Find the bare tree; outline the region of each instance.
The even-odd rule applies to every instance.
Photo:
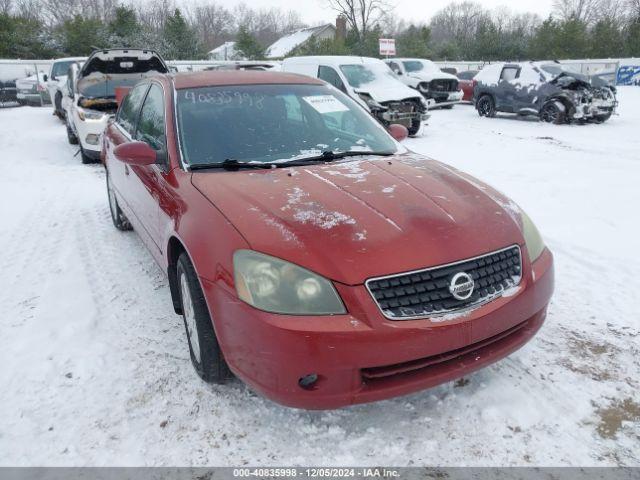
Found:
[[[348,25],[353,31],[358,39],[363,39],[370,30],[381,22],[384,18],[390,14],[395,5],[385,0],[327,0],[330,7],[339,14],[345,17]]]
[[[11,13],[13,9],[13,1],[11,0],[0,0],[0,14],[4,14],[7,15]]]
[[[627,4],[626,7],[629,15],[634,18],[640,18],[640,0],[627,0]]]
[[[600,8],[601,0],[554,0],[553,5],[554,12],[563,20],[578,20],[590,24],[596,21]]]
[[[233,38],[234,34],[234,18],[230,11],[223,7],[215,3],[199,4],[187,9],[187,15],[196,31],[203,46],[209,50]]]

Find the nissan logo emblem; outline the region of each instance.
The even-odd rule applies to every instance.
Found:
[[[474,291],[475,283],[472,277],[468,274],[464,272],[460,272],[454,275],[450,283],[449,288],[450,293],[452,294],[454,298],[461,301],[469,299],[472,295]]]

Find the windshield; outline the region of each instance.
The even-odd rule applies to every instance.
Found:
[[[394,84],[398,82],[395,75],[385,63],[381,62],[378,64],[367,64],[341,65],[340,68],[342,72],[345,76],[349,84],[354,88],[360,88],[368,84],[375,83],[392,81]]]
[[[371,118],[367,112],[346,96],[332,88],[320,85],[243,85],[237,86],[209,87],[179,90],[177,94],[177,111],[180,143],[184,161],[189,165],[220,163],[228,159],[246,162],[283,162],[317,156],[327,151],[336,152],[353,152],[363,151],[397,153],[397,144],[383,128]]]
[[[59,76],[66,76],[68,71],[69,66],[76,62],[72,60],[67,61],[55,62],[52,68],[51,74],[52,80]]]
[[[424,70],[429,71],[439,71],[439,69],[433,62],[426,60],[422,61],[418,60],[414,60],[410,61],[404,61],[403,64],[407,73],[412,73],[419,72]]]

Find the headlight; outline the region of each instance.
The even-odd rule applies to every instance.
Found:
[[[375,101],[370,95],[363,93],[358,93],[359,97],[365,102],[370,109],[375,110],[387,110],[387,108]]]
[[[78,116],[79,116],[81,120],[99,120],[103,118],[105,114],[102,112],[97,111],[93,110],[87,110],[79,107],[77,108],[78,112]]]
[[[531,263],[538,259],[542,253],[545,247],[544,242],[536,226],[525,212],[521,210],[522,229]]]
[[[258,309],[274,313],[298,315],[330,315],[347,313],[341,300],[330,281],[308,270],[285,261],[249,250],[237,250],[234,255],[234,272],[236,289],[240,299]]]

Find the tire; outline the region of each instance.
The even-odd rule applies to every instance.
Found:
[[[120,208],[115,195],[115,192],[111,186],[110,179],[107,171],[106,178],[106,182],[108,198],[111,216],[114,225],[116,229],[123,231],[129,231],[133,229],[130,223]]]
[[[546,103],[542,108],[539,115],[541,121],[548,123],[552,123],[557,125],[566,123],[566,110],[563,104],[559,102],[554,100]]]
[[[411,127],[406,130],[408,130],[408,134],[410,137],[414,137],[419,135],[422,129],[423,124],[421,120],[413,120],[411,124]]]
[[[443,106],[442,108],[448,110],[450,110],[454,108],[454,105],[445,105],[447,106]]]
[[[74,134],[69,125],[67,121],[66,124],[67,136],[69,144],[73,145],[77,145],[78,143],[78,139],[76,135]]]
[[[487,94],[483,94],[478,100],[476,104],[476,108],[478,113],[481,117],[494,118],[496,114],[495,102],[492,96]]]
[[[86,154],[81,145],[80,150],[80,152],[82,164],[90,164],[97,163],[97,161],[87,155]]]
[[[183,252],[178,258],[177,267],[177,282],[183,314],[183,319],[187,336],[191,361],[196,372],[206,383],[220,384],[232,377],[220,348],[200,283],[194,268],[187,254]]]
[[[611,118],[612,114],[613,113],[608,113],[604,115],[599,115],[594,117],[595,122],[598,123],[603,123],[607,121]]]
[[[63,112],[61,103],[62,99],[62,94],[58,91],[55,96],[54,101],[55,112],[56,116],[62,120],[64,120],[64,112]]]

